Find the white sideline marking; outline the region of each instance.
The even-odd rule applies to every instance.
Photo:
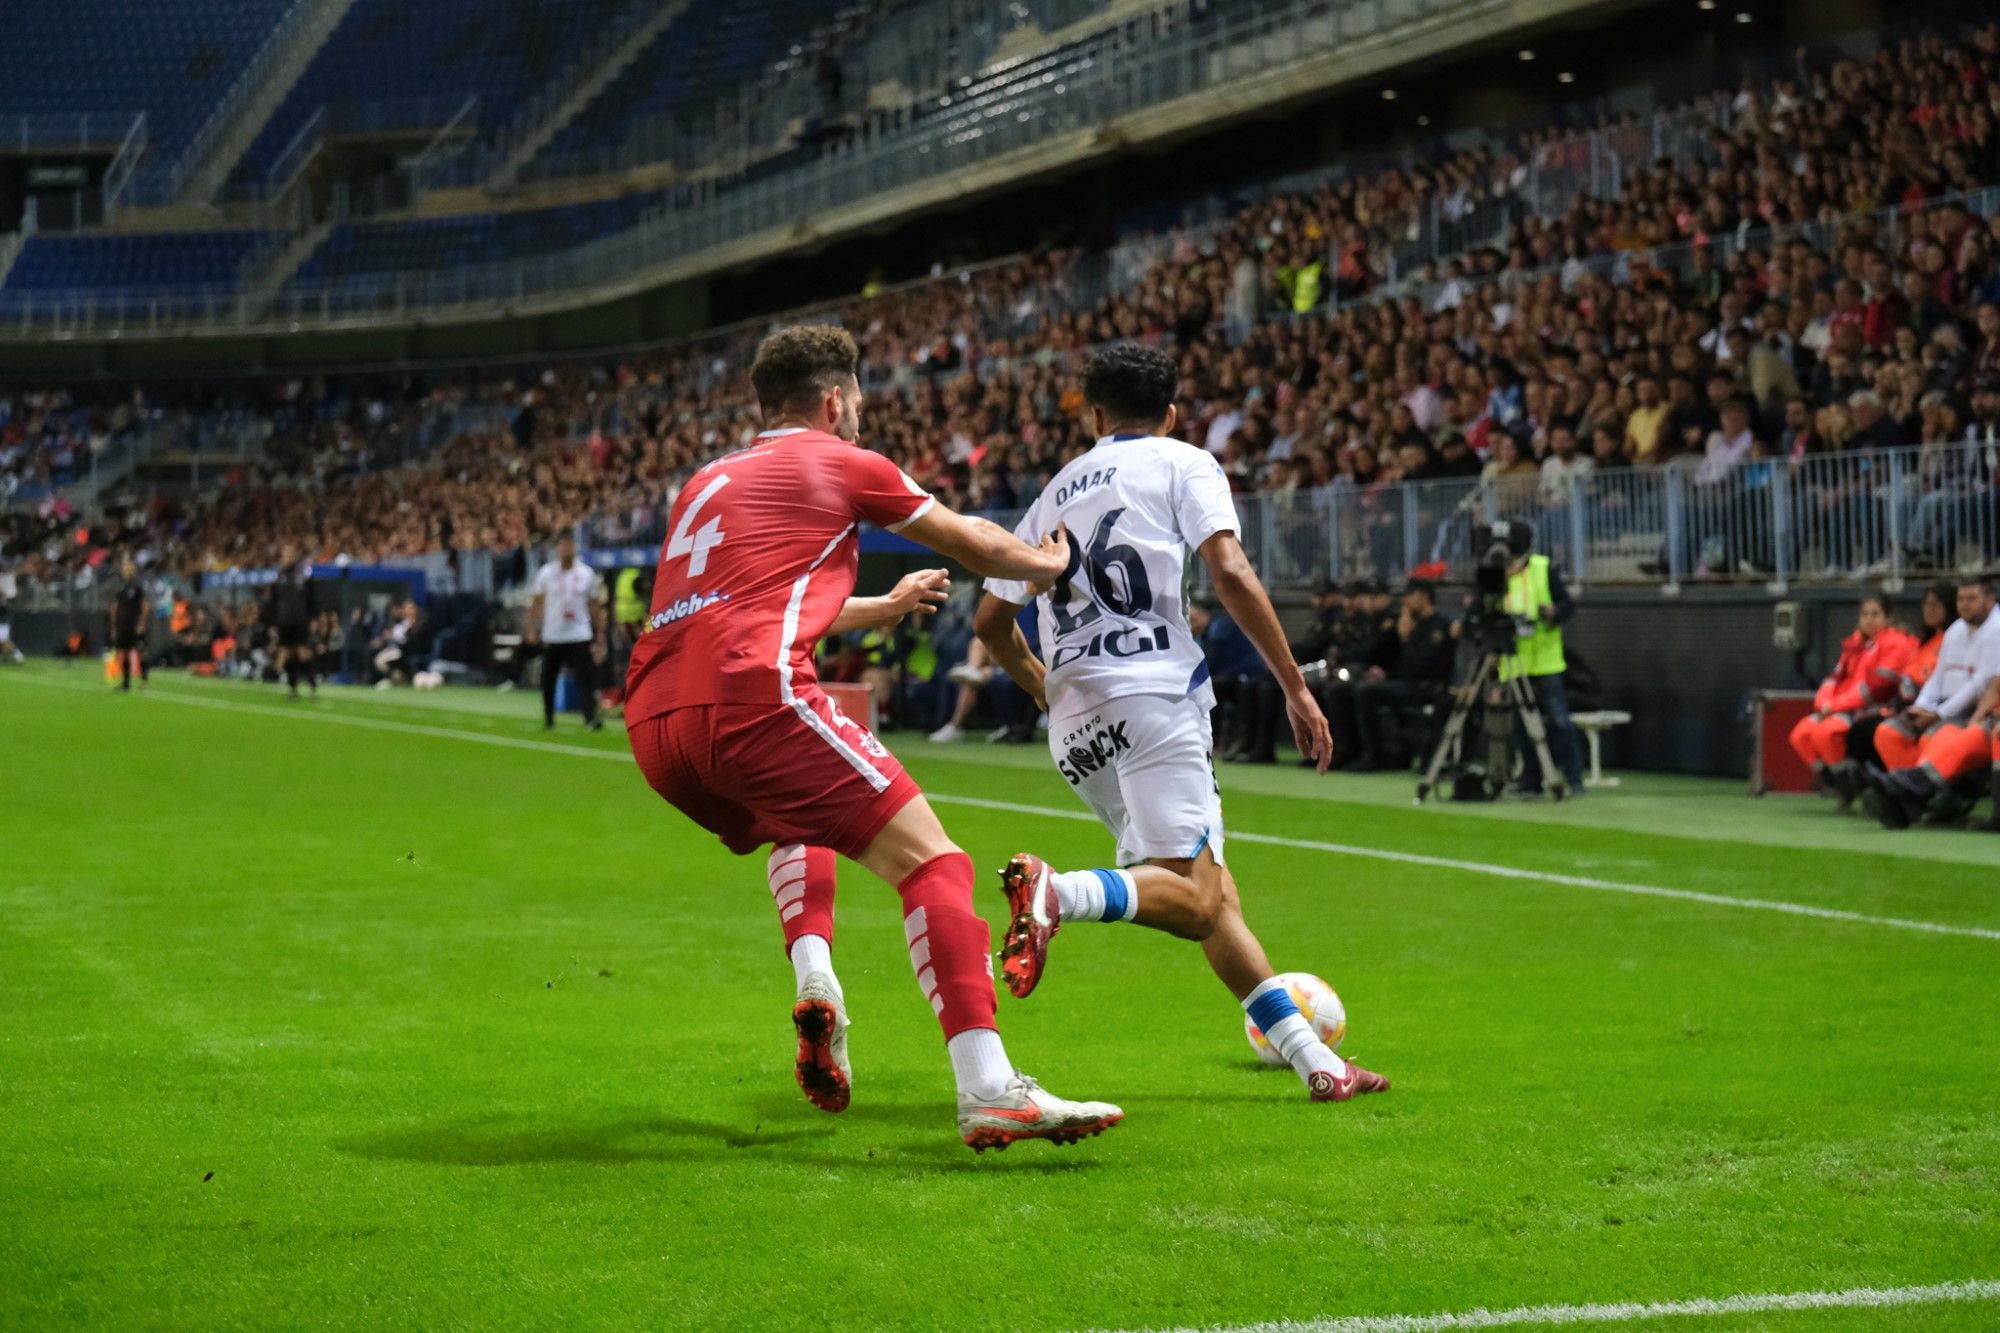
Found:
[[[2000,941],[2000,930],[1879,916],[1776,900],[1734,897],[1698,891],[1652,886],[1391,850],[1228,830],[1229,841],[1254,843],[1438,868],[1505,878],[1546,882],[1593,890],[1695,902],[1704,904]],[[928,793],[934,801],[999,811],[1097,821],[1087,812],[1061,810],[976,798]]]
[[[1746,1295],[1659,1303],[1624,1303],[1523,1307],[1501,1310],[1477,1309],[1460,1313],[1342,1317],[1212,1328],[1205,1333],[1432,1333],[1443,1330],[1482,1329],[1537,1324],[1615,1323],[1680,1316],[1706,1316],[1848,1308],[1884,1308],[2000,1300],[2000,1280],[1969,1280],[1914,1286]],[[1181,1329],[1171,1333],[1199,1333],[1203,1330]]]
[[[2000,941],[2000,929],[1880,916],[1778,900],[1746,898],[1376,848],[1231,830],[1229,840],[1450,870],[1507,879],[1550,883],[1569,887],[1672,900],[1950,936]],[[200,707],[335,724],[629,764],[632,757],[624,750],[613,750],[473,732],[438,726],[315,711],[305,704],[286,707],[160,691],[143,697]],[[926,791],[933,803],[1096,823],[1095,817],[1086,811],[1046,807]],[[53,688],[100,694],[96,686],[67,684],[29,676],[24,681]]]

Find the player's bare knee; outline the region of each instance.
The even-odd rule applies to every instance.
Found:
[[[1192,864],[1190,878],[1197,888],[1210,935],[1231,915],[1240,915],[1233,879],[1214,857],[1212,851],[1205,848]]]
[[[1214,931],[1218,922],[1220,905],[1219,888],[1212,876],[1205,877],[1197,872],[1197,861],[1185,858],[1155,858],[1149,864],[1174,875],[1171,891],[1175,904],[1169,931],[1179,937],[1199,941],[1206,940]]]
[[[1223,895],[1221,885],[1212,881],[1205,884],[1200,878],[1194,881],[1196,891],[1195,908],[1200,928],[1200,934],[1193,937],[1205,940],[1215,932],[1225,914]]]

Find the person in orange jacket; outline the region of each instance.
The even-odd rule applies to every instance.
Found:
[[[1956,590],[1953,584],[1939,583],[1926,590],[1922,603],[1919,633],[1922,641],[1905,665],[1896,695],[1880,707],[1865,709],[1853,717],[1845,736],[1845,758],[1829,766],[1826,779],[1837,795],[1840,809],[1846,810],[1866,789],[1868,771],[1885,767],[1874,744],[1878,727],[1910,708],[1935,669],[1945,632],[1956,619]]]
[[[1961,725],[1943,724],[1927,741],[1917,764],[1889,772],[1881,783],[1880,793],[1870,793],[1869,809],[1888,829],[1906,828],[1919,817],[1938,791],[1964,778],[1984,777],[1992,790],[1993,810],[1979,828],[2000,833],[2000,675],[1987,682],[1969,722]]]
[[[1940,793],[1959,784],[1986,786],[1992,770],[1995,719],[2000,710],[2000,617],[1995,617],[1996,593],[1993,581],[1973,574],[1960,579],[1957,595],[1958,619],[1941,646],[1936,670],[1909,711],[1879,732],[1876,745],[1887,770],[1871,775],[1871,789],[1863,794],[1864,806],[1887,828],[1901,830],[1923,816]]]
[[[1838,662],[1816,691],[1813,712],[1796,725],[1789,736],[1793,750],[1809,766],[1822,790],[1835,790],[1829,772],[1848,758],[1848,734],[1856,716],[1881,707],[1896,697],[1907,666],[1919,648],[1916,638],[1892,624],[1892,607],[1886,595],[1870,594],[1860,605],[1857,628],[1844,640]]]

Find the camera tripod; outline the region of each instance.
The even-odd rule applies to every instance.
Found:
[[[1497,799],[1511,775],[1513,743],[1512,718],[1518,714],[1541,767],[1544,790],[1558,802],[1570,794],[1567,784],[1555,765],[1548,745],[1546,721],[1526,677],[1498,678],[1502,654],[1490,650],[1482,654],[1467,684],[1455,690],[1454,704],[1431,759],[1417,785],[1416,800],[1420,804],[1432,794],[1447,768],[1461,775],[1466,725],[1475,706],[1486,707],[1485,733],[1487,754],[1485,799]]]

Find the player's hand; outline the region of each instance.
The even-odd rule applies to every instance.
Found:
[[[1050,585],[1068,568],[1070,557],[1069,542],[1066,525],[1060,523],[1056,531],[1045,536],[1037,548],[1038,554],[1044,556],[1048,562],[1045,567],[1044,578]],[[1044,580],[1031,580],[1038,583]]]
[[[592,644],[591,654],[594,663],[601,664],[606,660],[607,648],[603,639],[595,639]]]
[[[530,627],[524,630],[523,638],[525,646],[532,647],[539,647],[540,638],[539,631]]]
[[[950,577],[948,570],[937,568],[916,571],[901,578],[885,599],[893,623],[913,614],[920,618],[932,614],[949,599]]]
[[[1334,756],[1329,725],[1317,701],[1308,689],[1302,687],[1297,691],[1286,695],[1286,710],[1296,743],[1302,755],[1315,762],[1317,773],[1325,774]]]
[[[1937,722],[1938,715],[1926,709],[1912,709],[1909,714],[1909,720],[1919,731],[1926,730]]]

